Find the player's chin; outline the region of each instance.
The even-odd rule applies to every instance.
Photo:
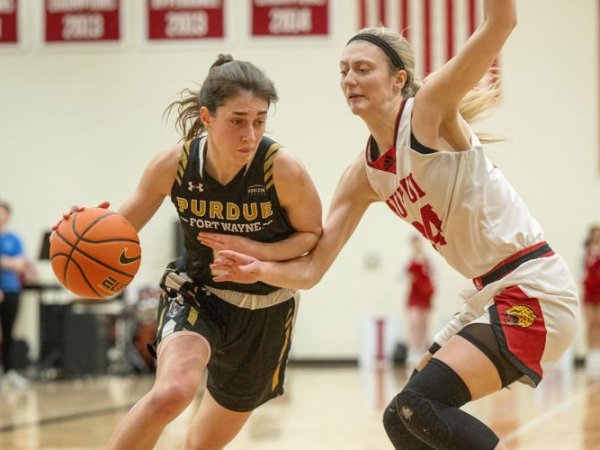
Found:
[[[356,102],[348,102],[348,106],[353,115],[361,116],[364,113],[365,109],[364,105],[362,105]]]
[[[257,149],[247,150],[249,149],[239,149],[237,153],[237,158],[239,158],[240,162],[245,163],[243,164],[250,162],[253,158],[255,156]]]

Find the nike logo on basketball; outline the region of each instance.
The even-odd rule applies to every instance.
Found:
[[[127,249],[126,247],[121,253],[119,257],[119,263],[123,265],[127,265],[139,260],[141,256],[130,257],[126,255]]]

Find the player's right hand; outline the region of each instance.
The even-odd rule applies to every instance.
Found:
[[[80,205],[73,205],[69,209],[64,211],[61,218],[50,228],[54,231],[56,231],[60,225],[64,220],[68,220],[70,216],[76,212],[83,211],[87,207]],[[106,201],[100,203],[97,207],[102,208],[108,209],[110,206],[110,202]]]

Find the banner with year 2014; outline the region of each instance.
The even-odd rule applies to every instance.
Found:
[[[329,32],[329,0],[252,0],[252,36],[327,36]]]
[[[147,0],[147,21],[148,39],[152,41],[172,41],[211,38],[224,38],[224,6],[225,0]]]
[[[120,0],[45,0],[45,41],[49,43],[76,42],[112,42],[121,40],[120,23]]]
[[[16,44],[18,41],[18,5],[17,0],[0,0],[0,44]]]

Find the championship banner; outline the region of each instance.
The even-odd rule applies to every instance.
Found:
[[[598,146],[597,167],[599,175],[600,173],[600,57],[598,57],[597,77],[598,83],[598,104],[597,111],[598,137],[597,135],[598,142]],[[600,55],[600,0],[596,2],[596,14],[597,26],[596,24],[597,32],[597,51]]]
[[[147,18],[148,40],[170,41],[211,38],[224,38],[224,6],[225,0],[147,0]]]
[[[0,44],[13,44],[18,42],[18,4],[17,0],[0,0]]]
[[[414,50],[416,74],[421,78],[434,71],[454,56],[482,21],[483,15],[483,0],[358,0],[358,29],[383,25],[401,32],[406,39],[410,42]],[[496,82],[495,76],[497,64],[490,71],[490,82]]]
[[[120,41],[120,0],[45,0],[45,41],[53,43],[58,42],[97,42]]]
[[[327,36],[329,32],[329,0],[252,0],[252,36]]]

